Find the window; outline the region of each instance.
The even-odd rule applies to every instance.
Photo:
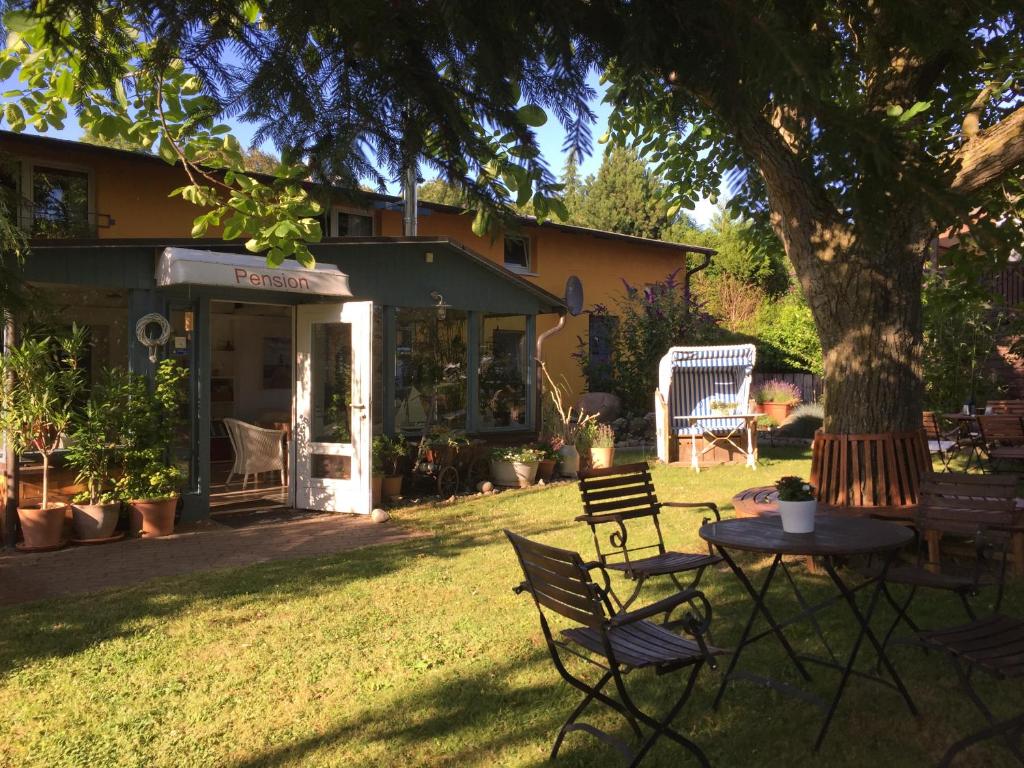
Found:
[[[527,394],[526,317],[522,315],[503,316],[497,315],[485,315],[482,323],[479,375],[479,402],[480,428],[484,430],[513,427],[525,428],[527,421]]]
[[[396,312],[395,385],[394,393],[395,427],[397,431],[420,432],[425,426],[465,430],[467,395],[467,344],[468,312],[449,309],[442,315],[434,308],[398,308]]]
[[[588,347],[585,371],[589,391],[611,391],[612,387],[611,375],[614,337],[618,327],[618,318],[612,315],[589,313]]]
[[[338,237],[373,237],[373,216],[369,214],[342,210],[336,210],[335,226],[333,236]]]
[[[32,183],[32,235],[36,237],[53,238],[73,238],[94,236],[89,220],[88,204],[89,186],[88,173],[37,166],[33,168]]]
[[[0,204],[2,208],[0,215],[12,223],[17,225],[19,218],[19,211],[21,204],[21,170],[19,162],[8,160],[0,160]]]
[[[521,237],[506,236],[504,240],[504,262],[505,266],[515,271],[523,271],[527,272],[531,270],[531,264],[529,243],[528,239]]]

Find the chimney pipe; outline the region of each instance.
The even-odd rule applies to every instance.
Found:
[[[418,207],[417,172],[416,163],[412,162],[406,170],[403,194],[404,200],[403,225],[403,234],[407,237],[416,237],[418,228]]]

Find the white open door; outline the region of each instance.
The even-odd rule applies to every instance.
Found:
[[[348,302],[343,304],[298,305],[296,317],[297,385],[294,451],[295,503],[298,508],[367,514],[371,511],[371,394],[373,302]]]

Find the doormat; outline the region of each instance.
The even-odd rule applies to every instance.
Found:
[[[298,510],[285,507],[276,507],[268,509],[261,509],[214,514],[213,518],[218,524],[235,529],[259,525],[283,523],[316,518],[335,513],[312,510]]]

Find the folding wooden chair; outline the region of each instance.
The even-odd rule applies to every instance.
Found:
[[[922,426],[924,430],[930,455],[939,457],[945,471],[951,471],[949,461],[961,450],[963,438],[960,432],[960,426],[955,426],[948,429],[943,428],[936,413],[932,411],[925,411],[922,415]]]
[[[1024,419],[1018,415],[988,415],[977,417],[981,439],[988,457],[990,469],[995,472],[997,462],[1004,461],[1019,461],[1024,460]]]
[[[971,601],[986,587],[996,588],[994,612],[999,612],[1003,598],[1011,527],[1016,524],[1021,514],[1016,507],[1017,476],[988,476],[957,473],[931,473],[922,479],[919,504],[915,518],[919,546],[915,564],[890,566],[882,589],[884,596],[897,613],[883,640],[884,649],[900,624],[904,623],[914,632],[921,631],[907,612],[919,588],[947,591],[958,596],[967,615],[972,621],[978,617]],[[943,557],[941,543],[943,538],[956,540],[961,546],[967,545],[966,557]],[[898,600],[890,588],[894,583],[910,587],[905,599]]]
[[[633,612],[613,612],[607,572],[596,562],[584,563],[578,553],[543,545],[505,530],[520,562],[526,580],[515,591],[528,591],[533,597],[540,616],[541,627],[554,664],[562,678],[585,695],[560,728],[549,757],[554,761],[567,733],[581,730],[616,748],[632,766],[637,766],[659,737],[666,736],[689,751],[703,767],[711,764],[698,746],[670,726],[692,693],[697,675],[704,664],[716,669],[715,656],[723,652],[706,644],[693,616],[687,618],[692,641],[647,620],[687,601],[692,596],[683,592]],[[650,667],[659,675],[687,668],[691,671],[680,696],[660,721],[638,708],[625,687],[624,678],[631,670]],[[634,749],[617,737],[578,719],[594,700],[604,704],[626,719],[639,745]],[[572,654],[604,671],[594,685],[568,672],[562,654]],[[555,637],[546,613],[557,614],[573,624]],[[603,586],[593,582],[590,571],[597,569],[603,574]],[[619,701],[603,691],[613,681]],[[645,737],[640,724],[651,730]]]
[[[1023,765],[1024,759],[1020,746],[1024,723],[1024,713],[999,721],[976,692],[971,673],[975,670],[983,670],[998,679],[1015,679],[1024,675],[1024,621],[1001,615],[995,615],[960,626],[920,633],[917,640],[926,647],[944,652],[950,658],[962,687],[988,723],[986,727],[959,740],[949,747],[939,764],[939,768],[948,768],[956,755],[968,747],[985,740],[1001,737],[1008,748]]]
[[[591,529],[599,563],[604,568],[622,573],[635,584],[632,594],[624,600],[612,595],[621,610],[626,610],[636,600],[645,581],[650,577],[669,576],[680,591],[696,590],[706,568],[723,560],[708,547],[707,552],[682,552],[666,550],[658,516],[663,508],[703,509],[710,511],[716,521],[720,519],[719,509],[713,502],[661,502],[657,498],[648,465],[644,462],[582,472],[579,476],[579,487],[585,512],[574,520],[587,523]],[[705,600],[703,606],[691,605],[702,616],[702,631],[706,631],[711,622],[711,606]],[[649,525],[647,537],[637,542],[640,533],[638,524],[645,519]],[[607,548],[602,548],[601,535],[610,529]],[[679,577],[689,573],[690,581],[686,583]],[[630,530],[626,525],[627,521],[636,521]]]

